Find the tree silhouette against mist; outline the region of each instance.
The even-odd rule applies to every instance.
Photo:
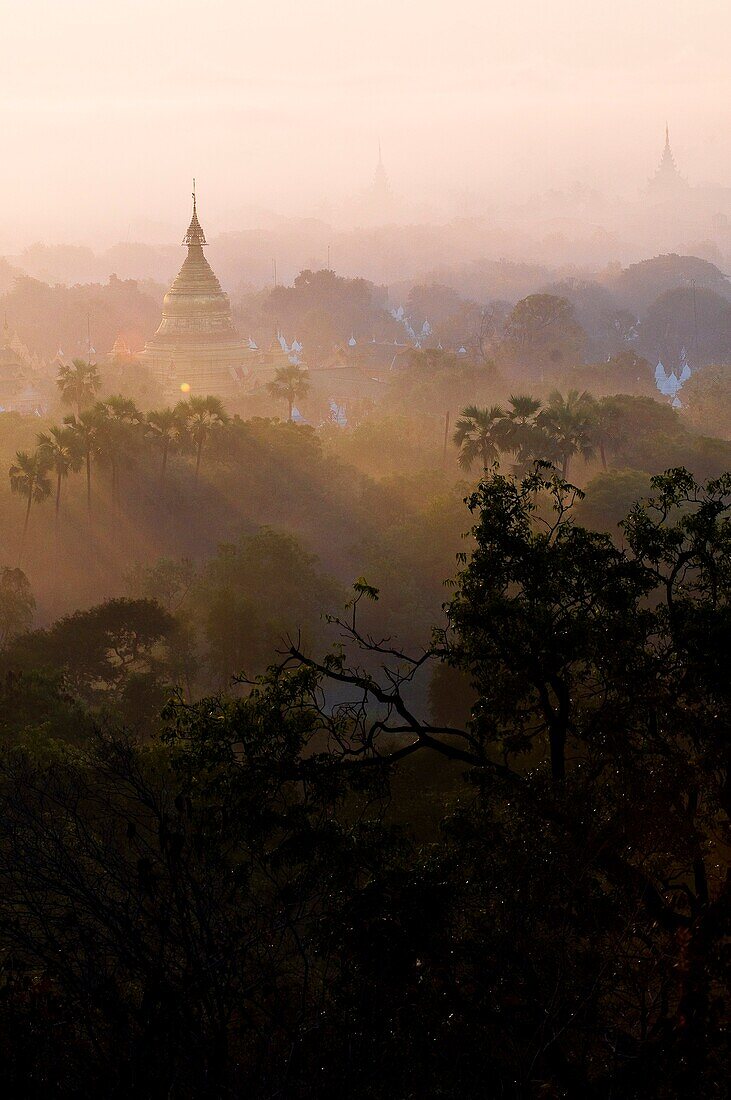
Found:
[[[493,462],[499,461],[501,445],[504,440],[504,425],[505,411],[499,406],[482,409],[471,404],[465,408],[457,422],[453,438],[454,443],[459,447],[458,461],[461,469],[470,470],[475,461],[479,460],[484,470]]]
[[[10,467],[9,472],[11,491],[27,499],[19,556],[21,560],[24,552],[32,502],[42,503],[51,493],[51,483],[47,475],[50,468],[50,460],[47,454],[40,448],[33,452],[18,451],[14,462]]]
[[[453,438],[460,450],[459,461],[462,468],[469,469],[477,458],[482,457],[484,466],[499,460],[500,452],[511,452],[516,458],[512,471],[522,476],[537,459],[559,465],[563,476],[567,476],[571,458],[578,454],[588,461],[599,451],[603,467],[607,470],[607,453],[618,446],[622,438],[618,411],[611,399],[596,400],[590,393],[572,389],[565,396],[554,390],[545,408],[538,399],[526,394],[510,396],[507,412],[496,406],[482,409],[472,405],[464,409]]]
[[[57,380],[62,402],[75,408],[77,417],[81,414],[83,407],[91,403],[101,387],[101,382],[96,365],[80,359],[74,359],[71,366],[64,365],[59,368]]]
[[[58,535],[60,512],[60,503],[62,482],[71,472],[75,472],[80,469],[83,458],[78,442],[71,428],[66,427],[52,426],[47,433],[38,433],[37,442],[39,448],[48,458],[50,467],[54,470],[56,477],[55,512],[55,528]]]
[[[229,419],[220,400],[213,396],[192,396],[188,401],[180,402],[176,409],[195,447],[196,458],[194,483],[198,484],[200,466],[203,447],[212,430],[227,423]]]
[[[164,485],[170,447],[179,436],[182,426],[180,413],[171,407],[159,410],[155,410],[148,413],[146,419],[146,428],[148,436],[155,444],[161,448],[162,454],[160,477],[160,485]]]
[[[535,422],[541,408],[541,401],[528,394],[520,394],[510,396],[503,426],[502,436],[505,448],[515,456],[514,471],[524,473],[529,465],[537,458],[545,457],[545,435]]]
[[[116,394],[95,405],[95,410],[99,415],[98,448],[100,456],[108,461],[111,467],[112,489],[112,500],[116,508],[119,503],[119,471],[121,459],[125,453],[130,454],[137,442],[137,430],[144,419],[133,400]]]
[[[288,407],[288,420],[292,422],[292,413],[295,402],[305,396],[309,392],[310,386],[307,376],[308,372],[298,365],[294,364],[277,369],[274,380],[267,385],[267,390],[274,398],[285,401]]]
[[[571,457],[580,453],[586,460],[594,457],[595,451],[594,418],[597,403],[591,394],[573,389],[564,396],[555,390],[550,396],[548,405],[538,414],[535,422],[547,432],[553,453],[541,457],[560,462],[562,477],[567,478]]]
[[[87,512],[91,521],[91,472],[92,456],[98,452],[100,437],[103,425],[103,418],[97,409],[85,409],[77,417],[73,415],[64,418],[64,422],[70,430],[83,457],[86,474],[86,480]]]

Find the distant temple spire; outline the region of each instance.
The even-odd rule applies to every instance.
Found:
[[[379,137],[378,146],[378,159],[371,191],[372,201],[374,206],[374,210],[380,213],[385,214],[390,208],[392,197],[390,185],[383,162],[381,142]]]
[[[206,239],[197,217],[195,179],[194,177],[192,194],[193,208],[191,221],[182,243],[190,248],[192,246],[203,246],[207,245]]]
[[[666,121],[665,134],[665,143],[660,163],[656,172],[649,182],[650,193],[660,197],[669,198],[686,190],[687,184],[679,172],[671,148],[669,138],[669,126]]]
[[[665,144],[661,160],[660,169],[668,168],[677,173],[677,168],[671,149],[669,139],[669,126],[666,121],[665,138]]]

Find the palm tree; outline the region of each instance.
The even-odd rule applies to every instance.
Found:
[[[274,380],[267,385],[267,390],[273,397],[286,401],[288,408],[288,421],[292,422],[292,412],[295,401],[306,396],[310,388],[307,370],[298,365],[294,364],[276,369]]]
[[[164,485],[168,457],[170,446],[179,434],[181,429],[181,417],[177,411],[170,408],[149,412],[146,419],[146,426],[150,436],[162,449],[162,459],[160,485]]]
[[[196,450],[195,482],[197,486],[202,452],[205,441],[213,428],[226,424],[228,419],[220,399],[209,395],[205,397],[199,396],[192,396],[188,401],[180,402],[176,407],[176,411],[192,440]]]
[[[522,394],[518,395],[511,395],[509,401],[509,408],[507,411],[507,419],[518,428],[530,426],[541,407],[541,401],[527,394]]]
[[[51,494],[51,483],[47,475],[51,463],[45,451],[38,449],[34,452],[18,451],[14,462],[9,469],[11,491],[27,498],[27,502],[19,557],[23,558],[31,508],[33,501],[40,503]]]
[[[112,474],[112,498],[114,505],[118,504],[119,490],[119,467],[121,458],[133,438],[135,430],[142,422],[143,418],[134,401],[119,394],[96,404],[95,409],[99,417],[98,450],[100,454],[109,460]]]
[[[56,475],[55,520],[56,535],[58,534],[60,501],[62,482],[70,472],[79,470],[82,462],[82,455],[79,449],[77,441],[71,429],[54,426],[46,433],[38,433],[37,442],[39,448],[48,458],[50,467],[54,470]]]
[[[81,454],[85,463],[87,492],[87,508],[89,519],[91,519],[91,463],[92,455],[96,453],[99,445],[100,435],[103,429],[103,419],[97,408],[84,410],[77,416],[71,415],[64,418],[64,422],[68,427]]]
[[[585,391],[582,393],[572,388],[564,398],[557,390],[550,395],[548,404],[537,417],[537,422],[546,432],[553,454],[544,456],[560,462],[563,477],[567,479],[571,457],[578,453],[586,459],[593,458],[595,451],[594,438],[592,432],[592,424],[596,403],[592,395]]]
[[[469,470],[476,459],[480,459],[484,470],[491,462],[498,461],[501,447],[504,443],[504,424],[505,412],[499,405],[488,408],[482,408],[472,405],[463,409],[460,417],[457,422],[453,438],[454,443],[460,448],[458,460],[461,468]]]
[[[536,424],[536,417],[541,407],[541,401],[527,394],[510,395],[509,406],[505,414],[502,432],[502,438],[505,449],[510,451],[516,456],[515,471],[522,472],[533,459],[540,456],[544,442],[544,432]]]
[[[607,470],[607,452],[611,449],[616,450],[624,441],[619,422],[617,411],[611,399],[605,398],[595,404],[591,422],[591,433],[594,443],[598,447],[603,469]]]
[[[100,388],[101,384],[96,365],[80,359],[74,359],[71,366],[63,365],[59,368],[57,382],[61,395],[62,402],[75,407],[77,416],[79,416],[83,406],[87,405],[93,400]]]

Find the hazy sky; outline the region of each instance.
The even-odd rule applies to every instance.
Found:
[[[205,224],[211,230],[236,227],[237,211],[256,204],[286,213],[309,212],[366,185],[372,177],[379,135],[394,190],[454,210],[461,196],[528,194],[581,179],[594,186],[635,194],[659,160],[666,117],[678,161],[688,179],[731,184],[731,78],[729,74],[730,0],[511,0],[502,5],[483,0],[265,0],[1,0],[0,139],[2,149],[0,249],[37,239],[98,242],[138,238],[147,218],[150,236],[177,236],[187,217],[191,175],[197,175]]]

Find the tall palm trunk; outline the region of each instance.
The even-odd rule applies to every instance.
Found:
[[[60,581],[60,571],[58,567],[60,555],[60,501],[62,481],[62,472],[60,467],[57,467],[56,474],[57,479],[55,499],[54,526],[54,555],[55,565],[53,581],[53,587],[54,597],[58,596]]]
[[[86,471],[87,493],[87,509],[89,521],[91,523],[91,452],[89,447],[86,451]]]
[[[163,451],[160,483],[162,488],[163,484],[164,486],[170,440],[166,438],[163,444]]]
[[[19,554],[19,564],[22,561],[25,549],[27,533],[29,524],[29,519],[33,496],[33,482],[29,483],[28,501],[26,509]]]

